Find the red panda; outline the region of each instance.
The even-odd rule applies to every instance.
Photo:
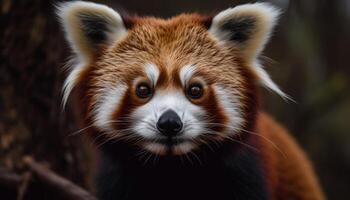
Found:
[[[276,199],[321,200],[325,198],[309,161],[301,149],[282,127],[259,109],[259,84],[275,92],[284,98],[288,98],[270,78],[259,61],[259,57],[270,36],[279,15],[279,10],[267,3],[246,4],[227,9],[212,17],[195,14],[182,14],[169,19],[162,19],[151,17],[125,17],[107,6],[86,2],[76,1],[62,4],[58,7],[58,14],[75,57],[65,84],[63,101],[66,102],[72,92],[78,97],[79,109],[84,117],[86,126],[91,125],[90,136],[100,142],[101,160],[96,179],[97,193],[99,199],[228,199]]]

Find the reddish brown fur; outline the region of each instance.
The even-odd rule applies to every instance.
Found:
[[[324,195],[323,195],[311,165],[305,154],[290,135],[277,123],[267,115],[262,113],[258,116],[256,132],[261,136],[258,139],[261,146],[258,147],[262,154],[262,158],[268,178],[269,183],[266,185],[270,186],[270,199],[277,199],[290,200],[294,199],[313,200],[320,200],[324,199]]]
[[[203,17],[198,15],[181,15],[167,20],[152,18],[132,18],[132,25],[127,36],[109,47],[104,48],[81,76],[77,87],[79,91],[79,97],[82,101],[80,106],[83,110],[83,114],[87,117],[87,124],[91,123],[92,108],[100,96],[98,90],[108,85],[114,85],[116,80],[124,82],[131,86],[135,77],[144,76],[143,67],[146,63],[154,63],[160,70],[160,77],[156,87],[161,88],[180,87],[180,82],[177,75],[182,66],[189,64],[195,65],[199,72],[198,77],[204,77],[207,85],[205,97],[198,102],[192,102],[203,106],[210,113],[216,113],[215,119],[222,123],[228,120],[216,102],[215,96],[210,85],[214,83],[220,83],[235,94],[243,105],[243,110],[245,121],[244,129],[254,131],[276,144],[286,156],[276,149],[262,138],[259,137],[261,157],[265,164],[265,170],[268,175],[271,188],[271,199],[323,199],[322,193],[309,163],[303,153],[290,136],[277,124],[266,115],[258,115],[256,120],[258,105],[258,94],[255,84],[255,76],[241,59],[238,50],[233,46],[222,46],[209,34]],[[134,108],[144,103],[136,100],[133,94],[134,87],[129,87],[122,101],[123,106],[116,110],[114,115],[115,119],[127,115]],[[216,131],[220,131],[219,126]]]

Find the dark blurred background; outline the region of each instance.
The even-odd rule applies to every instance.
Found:
[[[287,127],[303,147],[312,161],[328,199],[350,199],[350,119],[350,0],[335,0],[331,1],[321,0],[273,0],[269,2],[282,9],[283,14],[273,36],[264,53],[266,57],[262,57],[267,70],[284,91],[295,99],[296,103],[286,102],[276,95],[263,90],[264,108]],[[53,170],[85,188],[89,188],[88,177],[91,171],[87,164],[92,159],[88,150],[94,148],[80,136],[68,136],[78,129],[78,122],[73,115],[74,107],[70,106],[63,112],[61,108],[61,86],[66,74],[62,68],[69,55],[69,50],[54,14],[54,5],[57,1],[39,0],[1,0],[0,7],[0,129],[0,167],[20,174],[26,172],[21,159],[26,155],[30,155],[41,161],[48,163]],[[190,0],[165,1],[157,0],[142,1],[132,0],[117,0],[115,1],[96,1],[140,15],[154,15],[160,17],[169,17],[184,12],[212,13],[249,1],[233,0]],[[28,190],[27,198],[44,199],[60,199],[47,190],[39,190],[44,186],[34,181]],[[7,199],[15,199],[16,190],[0,183],[0,197]],[[42,191],[38,195],[35,191]]]

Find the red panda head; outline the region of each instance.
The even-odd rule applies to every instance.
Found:
[[[257,59],[269,37],[279,12],[269,5],[264,3],[248,4],[228,9],[211,18],[195,14],[184,14],[168,19],[160,19],[151,17],[124,19],[115,11],[104,5],[77,1],[59,6],[59,14],[71,46],[76,55],[75,64],[71,66],[71,70],[65,84],[64,99],[65,102],[73,88],[80,88],[81,105],[89,122],[108,139],[123,140],[131,144],[159,155],[171,153],[177,155],[185,154],[213,141],[226,141],[250,128],[256,112],[256,84],[261,83],[284,97],[285,96],[272,81],[260,65]]]

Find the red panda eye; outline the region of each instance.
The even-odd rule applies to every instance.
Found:
[[[187,94],[190,98],[195,99],[200,99],[198,98],[202,97],[203,93],[203,89],[201,85],[197,84],[193,84],[195,85],[191,85],[188,89]]]
[[[152,91],[150,87],[146,84],[143,83],[143,84],[138,85],[136,89],[136,95],[140,98],[147,98],[151,96],[152,95]]]

